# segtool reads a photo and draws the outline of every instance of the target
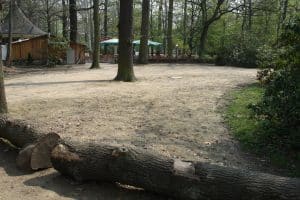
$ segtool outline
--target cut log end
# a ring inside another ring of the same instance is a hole
[[[50,157],[52,150],[57,144],[59,139],[60,139],[60,136],[55,133],[50,133],[45,136],[39,139],[35,145],[32,151],[31,158],[31,167],[33,170],[44,169],[52,167],[52,165]]]
[[[17,168],[23,171],[30,171],[32,170],[30,162],[31,162],[31,155],[34,148],[34,145],[32,144],[27,146],[19,152],[19,153],[16,159],[16,164]]]

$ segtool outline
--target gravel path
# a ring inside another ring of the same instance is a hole
[[[237,143],[233,140],[224,124],[221,111],[225,101],[224,96],[229,91],[241,85],[255,82],[256,70],[228,67],[219,67],[203,65],[171,64],[156,64],[145,66],[135,66],[135,73],[139,81],[132,83],[115,82],[111,81],[116,74],[116,65],[103,64],[101,70],[88,70],[89,65],[84,65],[62,70],[41,71],[10,76],[6,81],[6,90],[10,113],[13,117],[25,119],[42,129],[56,132],[65,138],[71,137],[78,140],[98,140],[137,146],[153,150],[171,157],[187,160],[196,160],[214,163],[220,165],[245,168],[256,170],[268,170],[258,165],[257,160],[242,152]],[[1,191],[0,199],[26,199],[123,199],[160,199],[143,192],[125,190],[109,185],[102,184],[98,186],[94,184],[87,184],[79,186],[70,185],[67,180],[58,175],[54,170],[39,172],[32,175],[21,175],[15,168],[13,160],[5,155],[15,153],[1,145],[0,177],[2,183],[0,187]]]

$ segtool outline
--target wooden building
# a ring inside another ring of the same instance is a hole
[[[51,55],[55,54],[55,49],[51,48],[51,46],[49,43],[49,39],[48,35],[43,35],[41,36],[40,36],[28,39],[20,40],[16,41],[12,43],[12,60],[15,61],[26,61],[30,56],[30,59],[39,61],[43,62],[47,62],[47,61]],[[70,43],[69,46],[71,47],[61,54],[60,52],[60,58],[63,63],[68,64],[84,64],[85,62],[85,53],[86,47],[84,44],[76,43]]]
[[[30,21],[15,3],[11,12],[13,12],[13,20],[12,37],[13,39],[11,51],[11,57],[12,61],[16,62],[20,62],[28,60],[29,58],[35,61],[40,61],[43,63],[47,62],[52,55],[58,52],[52,52],[56,50],[51,47],[51,42],[50,38],[56,38],[53,36],[51,36],[37,27]],[[71,64],[80,64],[85,63],[85,52],[86,46],[82,44],[78,43],[69,43],[69,49],[64,52],[59,53],[59,59],[62,63]],[[2,44],[6,45],[8,41],[9,25],[9,15],[7,15],[0,26],[0,32],[3,38]]]

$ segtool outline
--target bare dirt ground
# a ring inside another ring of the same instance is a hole
[[[48,132],[53,131],[65,138],[70,138],[80,140],[94,140],[131,145],[153,150],[168,156],[185,160],[197,160],[227,166],[245,168],[262,171],[271,170],[264,163],[241,151],[237,142],[233,140],[224,124],[221,111],[224,106],[226,93],[240,85],[255,82],[256,70],[228,67],[218,67],[205,65],[169,64],[156,64],[145,66],[136,66],[135,71],[138,81],[133,83],[127,83],[111,81],[116,74],[117,69],[116,65],[103,64],[101,70],[88,70],[89,65],[85,65],[48,70],[18,69],[9,73],[6,83],[6,90],[10,114],[15,118],[22,118],[35,125],[40,129]],[[94,183],[79,185],[72,184],[52,169],[28,175],[24,175],[17,170],[14,163],[15,152],[4,145],[0,145],[0,188],[1,192],[0,199],[125,199],[168,199],[139,191],[126,190],[114,185],[100,183],[98,185]]]

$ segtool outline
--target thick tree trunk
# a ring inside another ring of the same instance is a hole
[[[120,81],[124,81],[128,82],[135,81],[136,79],[134,74],[133,65],[133,31],[133,0],[121,0],[120,3],[120,7],[119,26],[118,24],[119,30],[119,48],[118,69],[117,75],[115,79],[115,80]]]
[[[66,143],[62,142],[53,149],[51,156],[53,167],[63,174],[73,178],[78,181],[83,181],[90,180],[116,182],[142,188],[146,190],[174,197],[180,199],[190,199],[194,200],[203,199],[220,199],[229,200],[240,199],[247,200],[249,199],[262,200],[284,199],[295,200],[300,198],[300,180],[298,179],[280,177],[268,174],[245,171],[237,169],[224,167],[197,162],[184,162],[179,160],[175,160],[140,149],[131,147],[115,146],[98,143]]]
[[[167,54],[168,58],[172,58],[173,50],[173,41],[172,37],[173,21],[173,8],[174,0],[169,0],[168,18],[168,22],[167,35]]]
[[[94,69],[100,68],[99,62],[100,48],[100,28],[100,24],[99,7],[99,0],[93,0],[93,11],[94,29],[94,36],[93,53],[93,59],[92,66],[89,68]]]
[[[149,30],[149,16],[150,0],[143,0],[142,5],[142,17],[141,30],[141,34],[139,52],[139,63],[142,64],[147,64],[148,62],[148,48]]]
[[[63,10],[62,17],[62,25],[63,37],[67,39],[68,37],[67,28],[68,24],[67,13],[66,0],[62,0],[62,12]]]
[[[69,0],[69,9],[70,25],[70,41],[72,42],[76,42],[77,40],[77,15],[76,4],[76,0]]]

